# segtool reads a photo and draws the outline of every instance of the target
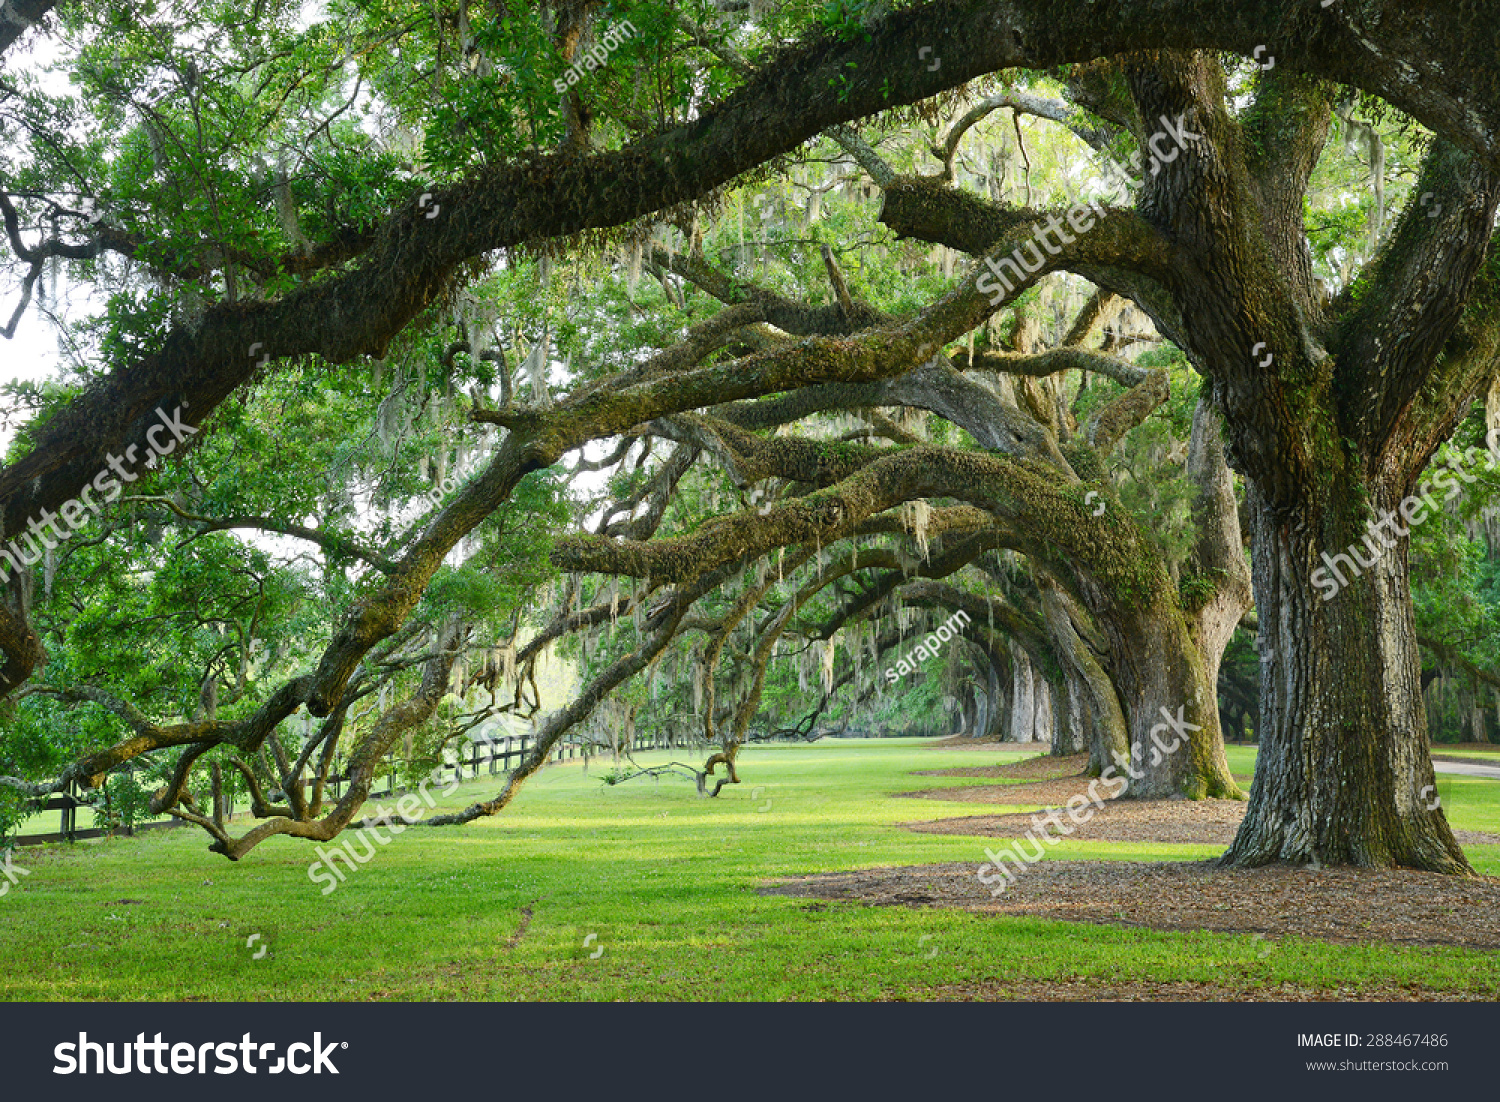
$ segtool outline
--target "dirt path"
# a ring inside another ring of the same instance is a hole
[[[1044,860],[1020,873],[1012,883],[998,877],[992,886],[978,881],[982,850],[975,862],[867,870],[797,878],[764,888],[764,893],[882,905],[937,906],[1119,926],[1257,934],[1273,940],[1288,935],[1333,942],[1460,946],[1500,950],[1500,878],[1463,879],[1409,870],[1291,869],[1223,870],[1211,862],[1152,863]],[[998,898],[990,893],[1001,884],[1006,888]]]
[[[1210,800],[1109,800],[1085,823],[1076,823],[1064,813],[1060,817],[1065,835],[1082,840],[1143,843],[1190,843],[1229,846],[1244,816],[1247,804],[1240,801]],[[1087,763],[1085,755],[1068,758],[1038,758],[1007,765],[919,772],[921,776],[984,777],[1024,782],[1031,778],[1044,778],[1026,783],[986,785],[954,785],[901,793],[899,797],[968,803],[1034,806],[1061,811],[1072,796],[1087,796],[1091,779],[1077,772]],[[923,833],[968,834],[984,837],[1019,838],[1036,829],[1036,819],[1045,812],[954,817],[901,824],[907,829]],[[1454,831],[1462,845],[1500,844],[1500,835],[1470,831]],[[1114,786],[1103,785],[1105,794]]]
[[[1236,986],[1226,982],[1102,982],[1094,978],[1075,980],[995,980],[936,986],[925,994],[926,999],[952,1001],[995,1001],[1214,1002],[1492,1002],[1494,997],[1481,993],[1465,993],[1428,989],[1418,981],[1407,985],[1385,985],[1378,987],[1316,987],[1292,983],[1265,984],[1250,976]]]
[[[764,893],[877,905],[940,906],[1108,925],[1259,935],[1267,944],[1259,956],[1275,951],[1275,939],[1290,936],[1333,942],[1500,949],[1500,877],[1462,879],[1415,871],[1293,868],[1224,870],[1214,862],[1026,861],[1010,881],[986,867],[988,884],[978,878],[990,850],[998,856],[1030,831],[1034,840],[1018,845],[1024,857],[1047,846],[1035,823],[1044,813],[967,816],[901,824],[914,832],[978,835],[973,862],[867,870],[793,878],[762,888]],[[1063,835],[1094,841],[1229,844],[1245,812],[1244,802],[1215,800],[1107,801],[1082,825],[1062,813]],[[1078,774],[1086,760],[1081,756],[1068,759],[1038,757],[1011,764],[924,771],[921,776],[982,777],[1011,783],[949,786],[895,794],[899,797],[1061,809],[1069,798],[1088,793],[1090,778]],[[1275,989],[1186,984],[1126,984],[1115,990],[1084,983],[1070,996],[1064,983],[1002,984],[934,992],[934,997],[1141,999],[1267,998],[1283,1001],[1348,997],[1337,990],[1284,985]],[[1463,844],[1500,843],[1500,835],[1456,831]],[[1433,998],[1418,989],[1393,988],[1377,999]]]

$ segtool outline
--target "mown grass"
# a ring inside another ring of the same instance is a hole
[[[1471,744],[1450,745],[1435,744],[1430,748],[1432,754],[1437,757],[1449,757],[1484,764],[1500,764],[1500,747],[1489,748]]]
[[[609,787],[574,763],[550,767],[530,783],[505,815],[460,829],[408,829],[327,896],[307,876],[313,846],[276,838],[234,865],[205,851],[206,836],[188,830],[18,851],[29,873],[0,900],[0,999],[833,999],[922,998],[1016,980],[1203,982],[1246,988],[1291,983],[1354,992],[1400,985],[1500,997],[1496,954],[1465,950],[1344,946],[1284,938],[1271,955],[1251,936],[1157,932],[928,909],[877,908],[757,894],[757,887],[772,877],[890,865],[983,860],[980,838],[911,833],[896,822],[992,812],[998,806],[890,798],[896,792],[984,780],[912,776],[910,771],[1016,760],[1025,751],[951,752],[904,740],[823,742],[809,746],[753,747],[742,754],[744,783],[712,801],[700,800],[687,780],[637,780]],[[1500,782],[1453,777],[1444,799],[1456,827],[1500,832]],[[1202,859],[1218,852],[1209,846],[1115,844],[1067,840],[1048,853],[1055,858],[1138,860]],[[467,784],[439,805],[456,808],[498,787],[489,779]],[[1500,845],[1468,850],[1482,872],[1500,874]],[[1253,749],[1230,750],[1232,769],[1249,772]],[[256,932],[271,953],[256,961],[245,941]]]

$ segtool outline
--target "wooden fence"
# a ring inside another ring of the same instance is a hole
[[[12,840],[16,846],[28,846],[109,836],[132,835],[136,832],[192,825],[175,818],[138,824],[132,828],[77,828],[77,811],[88,804],[76,797],[74,786],[70,785],[67,791],[48,800],[39,811],[60,813],[59,831],[52,833],[24,835]],[[447,784],[451,770],[454,780],[477,779],[486,767],[490,775],[511,771],[513,759],[518,766],[530,751],[534,741],[530,734],[470,743],[471,752],[468,758],[438,767],[432,774],[434,784]],[[609,749],[598,744],[569,741],[558,745],[550,756],[548,764],[596,756],[600,750],[607,754]],[[382,791],[372,789],[369,797],[389,797],[407,790],[398,786],[396,760],[392,754],[387,759],[386,788]],[[639,734],[634,741],[632,752],[681,747],[681,740],[667,740]],[[334,775],[328,783],[336,800],[348,779],[336,760]],[[233,816],[233,803],[226,794],[226,815]]]

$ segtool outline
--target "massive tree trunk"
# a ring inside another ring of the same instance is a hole
[[[1037,681],[1029,656],[1019,643],[1012,641],[1011,645],[1012,675],[1012,686],[1009,731],[1006,741],[1019,742],[1031,742],[1035,736],[1035,720],[1037,709]]]
[[[1089,718],[1088,691],[1084,682],[1074,674],[1068,672],[1061,684],[1058,706],[1055,710],[1051,753],[1055,756],[1069,756],[1083,751],[1089,747]]]
[[[1255,582],[1261,637],[1261,749],[1250,807],[1226,862],[1248,866],[1276,861],[1417,867],[1446,873],[1469,870],[1437,802],[1428,752],[1403,529],[1382,549],[1383,536],[1367,536],[1366,521],[1388,517],[1494,372],[1497,338],[1493,272],[1480,279],[1491,246],[1500,176],[1440,140],[1433,142],[1405,212],[1357,283],[1329,305],[1314,287],[1302,205],[1329,123],[1325,87],[1268,74],[1253,108],[1231,119],[1217,63],[1199,56],[1130,70],[1132,92],[1145,117],[1192,109],[1206,140],[1143,187],[1141,210],[1182,243],[1183,270],[1173,276],[1174,295],[1194,321],[1184,338],[1207,372],[1251,500]],[[1340,587],[1323,570],[1350,547],[1369,567],[1346,566]]]
[[[1201,650],[1190,636],[1174,594],[1158,592],[1133,609],[1116,609],[1114,616],[1098,618],[1101,626],[1110,639],[1113,671],[1129,723],[1131,752],[1128,766],[1115,762],[1119,772],[1128,773],[1129,784],[1121,797],[1147,799],[1182,795],[1195,799],[1210,797],[1238,798],[1243,795],[1231,776],[1224,751],[1214,684],[1209,680]]]
[[[1039,671],[1035,671],[1036,699],[1036,709],[1033,720],[1032,731],[1032,741],[1045,743],[1050,747],[1054,722],[1055,706],[1053,686]]]
[[[976,689],[965,693],[958,699],[959,707],[953,717],[954,726],[947,734],[955,736],[972,735],[983,721],[984,704],[982,694]]]
[[[1008,672],[998,668],[994,660],[985,662],[987,688],[985,695],[986,707],[983,727],[974,732],[975,736],[988,741],[999,741],[1003,735],[1006,703],[1004,690]]]
[[[1058,588],[1042,578],[1042,608],[1049,633],[1069,681],[1070,700],[1076,699],[1084,706],[1085,746],[1091,755],[1085,772],[1096,777],[1130,752],[1129,728],[1114,685],[1093,651],[1080,634],[1073,606]]]
[[[1405,538],[1387,550],[1344,503],[1355,500],[1359,487],[1341,486],[1327,490],[1326,507],[1303,527],[1277,522],[1252,492],[1252,533],[1262,661],[1260,749],[1250,806],[1225,863],[1251,866],[1280,861],[1318,865],[1408,866],[1443,872],[1471,872],[1437,800],[1421,691],[1419,654],[1409,588]],[[1402,494],[1377,488],[1372,504],[1376,510],[1397,508]],[[1331,592],[1337,575],[1348,584]]]
[[[1329,88],[1278,67],[1257,77],[1249,104],[1230,113],[1228,86],[1217,60],[1206,54],[1143,57],[1127,64],[1125,74],[1141,120],[1189,118],[1196,137],[1182,154],[1144,175],[1135,212],[1158,233],[1171,262],[1156,265],[1148,248],[1119,248],[1112,263],[1094,253],[1100,230],[1048,260],[1136,301],[1209,379],[1208,395],[1223,415],[1235,464],[1262,501],[1254,577],[1263,635],[1262,749],[1254,797],[1230,861],[1327,860],[1369,865],[1408,864],[1448,872],[1466,869],[1427,787],[1431,779],[1415,682],[1415,643],[1403,558],[1384,564],[1324,607],[1311,576],[1325,550],[1341,551],[1360,536],[1346,520],[1364,500],[1391,501],[1452,432],[1473,398],[1489,385],[1500,350],[1500,286],[1491,249],[1500,172],[1437,139],[1385,246],[1352,287],[1329,303],[1315,284],[1304,215],[1307,185],[1329,132]],[[968,251],[1003,256],[1020,243],[1012,229],[1019,214],[899,181],[888,188],[884,220],[898,231]],[[1131,608],[1139,630],[1126,630],[1092,600],[1089,608],[1125,665],[1112,670],[1131,718],[1133,746],[1140,747],[1143,703],[1162,694],[1207,697],[1207,685],[1183,659],[1167,670],[1140,669],[1134,654],[1179,653],[1168,631]],[[1209,664],[1211,635],[1227,634],[1227,618],[1216,613],[1193,626],[1203,644],[1198,665]]]
[[[1200,532],[1187,568],[1200,591],[1206,589],[1207,595],[1188,613],[1188,627],[1200,650],[1208,683],[1217,689],[1222,656],[1243,616],[1254,604],[1251,571],[1245,555],[1233,480],[1224,454],[1221,417],[1208,399],[1201,396],[1194,414],[1187,468],[1198,492],[1192,514]]]

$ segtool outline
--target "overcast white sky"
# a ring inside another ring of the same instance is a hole
[[[21,379],[33,380],[58,374],[64,361],[59,354],[54,326],[37,311],[34,299],[19,324],[12,340],[0,340],[0,383]],[[70,86],[63,74],[46,74],[41,71],[58,56],[57,45],[52,39],[34,33],[5,54],[4,64],[7,74],[34,74],[42,79],[44,87],[55,94],[65,92]],[[19,286],[7,288],[0,300],[0,325],[8,323],[19,299]],[[0,159],[13,155],[13,151],[0,146]],[[65,295],[69,292],[60,282],[59,293]],[[7,241],[3,246],[9,259],[10,247]],[[30,236],[22,236],[30,244],[34,244]]]
[[[63,360],[59,353],[54,329],[48,321],[37,313],[33,302],[23,317],[12,340],[6,341],[0,340],[0,383],[18,379],[36,379],[56,375],[60,372]],[[14,293],[9,299],[0,303],[6,322],[18,301]]]
[[[55,341],[42,335],[35,315],[29,312],[19,325],[14,339],[5,343],[3,364],[0,368],[0,379],[7,381],[17,378],[34,378],[56,371]],[[7,313],[14,309],[14,301],[3,304]]]

